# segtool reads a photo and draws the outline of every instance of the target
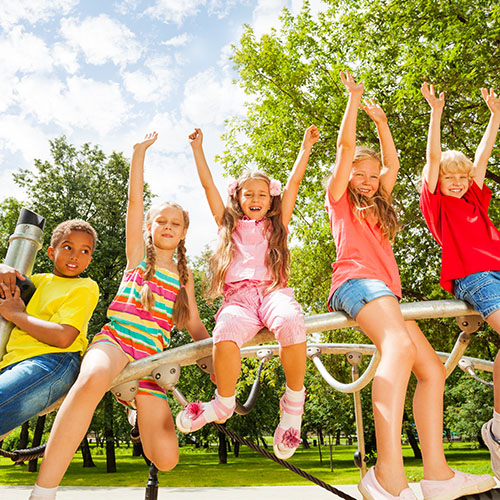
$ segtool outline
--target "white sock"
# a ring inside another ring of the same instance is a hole
[[[293,427],[300,430],[301,427],[302,415],[294,415],[289,413],[285,411],[281,414],[280,426],[285,429],[288,429],[289,427]],[[304,401],[304,397],[305,389],[298,391],[291,390],[287,385],[285,394],[287,399],[291,402],[297,403],[301,403]]]
[[[498,413],[494,410],[493,413],[492,431],[495,437],[500,438],[500,414]]]
[[[53,488],[45,488],[35,484],[33,488],[32,492],[28,500],[53,500],[56,498],[57,486]]]
[[[216,392],[216,398],[225,406],[229,408],[233,408],[235,405],[235,394],[234,394],[231,396],[227,397],[223,397],[219,395],[217,391]]]

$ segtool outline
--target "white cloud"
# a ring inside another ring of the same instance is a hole
[[[79,64],[77,59],[77,55],[76,51],[72,48],[68,46],[61,43],[56,43],[52,49],[52,53],[54,64],[57,65],[62,66],[68,73],[73,74],[77,72],[79,68]]]
[[[134,95],[135,99],[140,102],[145,102],[162,101],[171,93],[177,82],[177,72],[169,56],[159,56],[150,58],[145,62],[144,66],[149,69],[149,73],[142,70],[138,70],[133,72],[122,72],[125,88]]]
[[[226,119],[237,114],[243,114],[245,111],[244,104],[246,97],[244,91],[238,86],[233,83],[230,77],[219,73],[211,68],[206,71],[199,73],[186,82],[184,93],[184,100],[181,107],[184,116],[197,126],[202,126],[206,124],[222,125]]]
[[[12,75],[18,72],[32,72],[49,71],[52,66],[52,58],[49,50],[44,40],[30,33],[26,33],[21,26],[17,26],[12,29],[4,36],[0,37],[0,66],[2,69],[2,73]]]
[[[329,7],[329,5],[322,0],[309,0],[310,12],[313,17],[317,17],[319,12],[326,12]],[[304,0],[291,0],[291,10],[294,15],[296,15],[300,13],[303,7]]]
[[[271,28],[279,28],[279,18],[284,7],[288,7],[288,1],[278,0],[258,0],[258,3],[253,13],[253,17],[252,28],[257,38],[260,38],[262,35],[270,32]]]
[[[79,0],[23,0],[21,1],[4,1],[0,3],[0,26],[6,29],[21,21],[26,21],[32,24],[35,24],[41,21],[46,22],[51,18],[57,16],[62,16],[68,14],[79,2]]]
[[[169,40],[161,42],[163,46],[164,45],[168,46],[179,47],[185,45],[192,40],[192,35],[188,33],[183,33],[179,35],[169,39]]]
[[[106,83],[79,77],[71,77],[64,83],[58,80],[47,78],[32,77],[28,76],[23,78],[18,85],[19,103],[26,114],[33,113],[41,123],[56,125],[70,132],[75,127],[87,128],[104,134],[123,123],[128,109],[117,83],[113,82]]]
[[[209,15],[216,15],[219,19],[226,17],[231,9],[239,0],[156,0],[155,4],[144,12],[153,18],[158,19],[166,23],[174,23],[180,26],[186,18],[196,16],[199,12],[201,8],[206,8]]]
[[[73,18],[65,18],[61,20],[61,31],[63,35],[73,47],[81,49],[88,63],[96,65],[101,65],[111,61],[116,65],[123,65],[137,61],[141,55],[142,50],[133,33],[124,25],[104,14],[94,17],[88,18],[83,21]]]

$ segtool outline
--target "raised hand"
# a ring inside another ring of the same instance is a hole
[[[306,148],[311,149],[314,144],[316,143],[320,136],[319,130],[318,129],[315,125],[311,125],[311,126],[307,128],[304,134],[303,142],[302,144],[304,148]]]
[[[145,151],[148,148],[157,140],[158,135],[156,131],[154,131],[146,134],[144,139],[140,142],[135,144],[133,147],[134,150],[138,150],[140,149]]]
[[[192,148],[199,147],[203,146],[202,145],[203,139],[203,134],[200,128],[195,128],[193,132],[188,136],[189,141]]]
[[[421,87],[421,91],[424,97],[432,109],[433,110],[441,110],[444,108],[445,100],[445,95],[443,91],[437,96],[433,85],[428,86],[427,82],[424,82]]]
[[[365,99],[360,106],[368,115],[375,123],[380,123],[387,122],[387,117],[383,109],[372,99]]]
[[[484,100],[490,111],[494,115],[500,115],[500,98],[496,97],[493,88],[490,88],[489,93],[487,88],[481,88],[481,92]]]
[[[362,82],[356,83],[351,73],[347,69],[344,75],[344,72],[340,72],[340,78],[344,86],[349,93],[352,94],[362,95],[364,91],[364,86]]]

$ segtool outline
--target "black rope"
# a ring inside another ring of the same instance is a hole
[[[11,452],[4,450],[0,450],[0,455],[10,459],[16,463],[19,463],[36,459],[42,457],[44,453],[46,445],[45,444],[34,448],[26,449],[22,449]]]
[[[275,455],[260,447],[254,443],[240,436],[227,428],[223,425],[211,422],[211,425],[231,438],[248,447],[267,458],[285,467],[306,479],[342,498],[345,500],[356,500],[355,498],[347,494],[327,483],[292,464],[275,456]]]

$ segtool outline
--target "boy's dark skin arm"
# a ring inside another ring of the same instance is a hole
[[[20,296],[20,291],[17,286],[13,295],[6,284],[0,281],[0,288],[5,298],[0,300],[0,315],[5,319],[12,322],[19,328],[38,340],[46,344],[56,347],[66,349],[74,342],[79,333],[78,329],[70,325],[60,324],[44,320],[28,315],[25,311],[25,305]]]

